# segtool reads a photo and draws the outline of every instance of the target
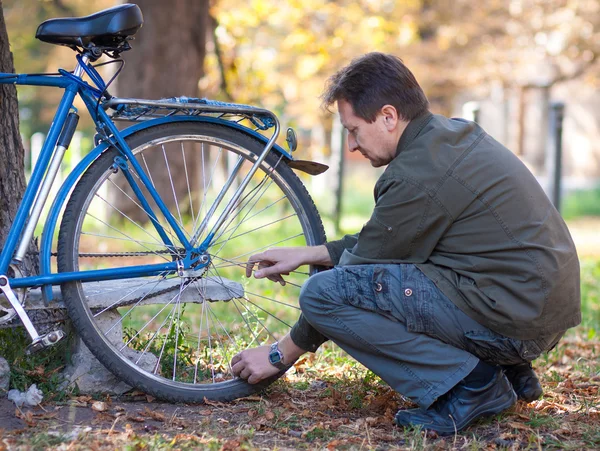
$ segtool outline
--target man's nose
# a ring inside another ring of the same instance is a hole
[[[356,151],[358,148],[357,142],[355,138],[349,132],[347,140],[348,148],[349,151],[352,152]]]

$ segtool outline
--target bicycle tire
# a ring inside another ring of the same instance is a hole
[[[110,304],[120,313],[109,320],[114,324],[106,332],[99,313],[107,308],[95,306],[97,296],[110,297],[111,293],[105,289],[107,282],[89,283],[72,282],[61,285],[62,294],[71,319],[78,334],[97,359],[119,379],[152,396],[174,402],[227,401],[249,395],[263,389],[283,374],[283,372],[255,386],[232,376],[229,364],[231,357],[240,350],[274,341],[287,332],[299,314],[297,299],[302,281],[318,269],[299,270],[289,275],[291,279],[285,287],[253,278],[245,279],[243,265],[250,254],[279,244],[316,245],[325,243],[325,232],[318,212],[304,185],[279,154],[271,152],[246,189],[242,198],[208,251],[213,261],[201,278],[168,274],[132,280],[137,290],[129,289],[128,304],[123,308],[124,290],[118,289],[119,303]],[[218,124],[186,121],[154,126],[133,134],[127,141],[164,200],[172,190],[174,200],[173,215],[187,229],[200,221],[201,211],[208,212],[207,202],[217,191],[216,174],[221,171],[224,177],[232,170],[218,160],[242,161],[243,174],[265,145],[251,135]],[[122,252],[137,265],[149,264],[161,258],[169,259],[173,252],[145,237],[153,231],[152,222],[137,223],[111,200],[116,197],[126,204],[134,200],[123,187],[122,176],[114,165],[114,158],[119,155],[116,149],[108,149],[84,173],[71,194],[63,215],[58,240],[58,271],[64,272],[103,267],[118,267]],[[188,199],[181,201],[177,197],[172,176],[171,187],[158,187],[158,172],[147,164],[152,156],[154,162],[164,158],[166,168],[175,172],[173,159],[179,149],[183,157]],[[219,301],[207,300],[209,284],[223,284],[230,298]],[[203,180],[201,195],[189,187],[192,155],[196,155],[196,173]],[[153,303],[151,296],[165,288],[178,299]],[[100,219],[96,204],[101,204],[120,219]],[[105,257],[87,257],[86,249]],[[230,286],[243,286],[242,295]],[[114,326],[127,332],[114,334]],[[104,191],[109,184],[112,190],[110,196]],[[181,213],[189,201],[188,213]],[[145,236],[124,238],[135,233]],[[201,196],[204,200],[194,213]]]

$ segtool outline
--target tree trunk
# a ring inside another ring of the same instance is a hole
[[[17,94],[15,86],[11,84],[1,84],[0,89],[0,249],[4,247],[4,243],[24,192],[26,184],[24,173],[24,150],[19,131],[19,120]],[[8,36],[4,19],[2,3],[0,0],[0,72],[14,73],[13,57],[10,51]],[[25,262],[28,272],[33,271],[36,265],[31,257]],[[32,243],[30,251],[35,250]]]
[[[118,96],[152,99],[156,99],[180,96],[199,97],[198,82],[204,74],[204,62],[207,32],[209,31],[209,0],[175,0],[169,3],[161,0],[135,0],[142,10],[144,18],[144,24],[131,43],[133,49],[124,55],[126,65],[117,81]],[[153,181],[159,193],[171,193],[171,182],[164,168],[166,162],[158,160],[148,163]],[[168,159],[171,173],[184,174],[184,163],[177,151]],[[178,200],[186,195],[188,190],[184,176],[173,180]],[[135,221],[145,221],[141,210],[120,205]],[[199,166],[193,162],[187,161],[187,169]],[[174,205],[173,196],[166,196],[165,201],[170,208],[169,198]],[[199,179],[192,174],[190,180]],[[193,186],[192,190],[197,190],[199,186]]]

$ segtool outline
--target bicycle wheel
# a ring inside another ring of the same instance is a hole
[[[245,263],[251,254],[276,246],[318,245],[325,242],[325,234],[318,212],[305,187],[280,156],[273,151],[255,174],[209,248],[210,263],[205,271],[166,272],[153,276],[97,282],[75,282],[63,284],[61,288],[71,319],[80,336],[96,357],[121,380],[151,395],[172,401],[200,402],[204,399],[229,400],[247,395],[263,388],[276,378],[256,387],[232,376],[230,360],[238,351],[274,341],[287,333],[299,315],[298,296],[302,283],[316,268],[303,267],[289,275],[285,288],[269,281],[245,278]],[[142,168],[190,241],[210,211],[227,181],[231,182],[226,194],[197,242],[202,241],[239,182],[265,147],[257,138],[222,125],[197,122],[179,122],[148,128],[129,137],[128,142]],[[113,149],[106,152],[88,168],[72,192],[63,216],[58,240],[58,268],[60,272],[140,266],[173,261],[180,256],[177,237],[154,203],[149,202],[172,245],[167,245],[114,162],[118,152]]]

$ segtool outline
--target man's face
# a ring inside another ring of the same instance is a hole
[[[382,112],[378,113],[374,122],[370,123],[355,115],[351,104],[345,100],[342,99],[337,101],[341,122],[348,133],[348,147],[350,152],[359,151],[366,158],[370,161],[373,167],[378,167],[386,165],[392,161],[396,154],[397,145],[401,130],[399,135],[395,126],[390,129],[390,117]],[[391,118],[395,125],[397,119]]]

